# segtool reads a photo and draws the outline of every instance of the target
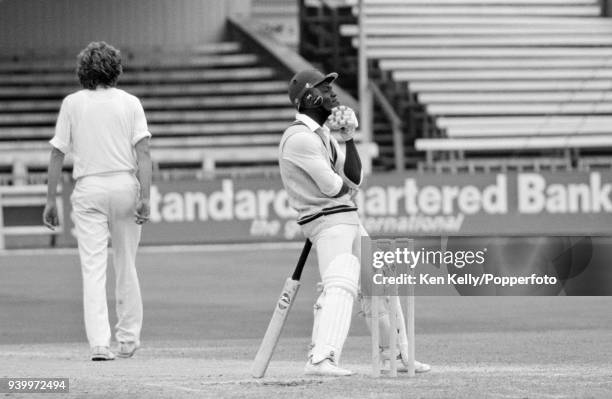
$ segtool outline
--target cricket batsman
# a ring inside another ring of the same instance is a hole
[[[308,375],[337,376],[350,376],[352,371],[339,367],[341,352],[349,330],[354,300],[359,297],[366,320],[371,320],[371,299],[359,296],[359,289],[361,237],[368,235],[361,224],[354,198],[363,179],[361,161],[353,138],[358,124],[355,113],[350,108],[340,105],[332,86],[339,74],[335,73],[324,75],[316,70],[304,70],[299,72],[290,80],[288,91],[290,101],[297,111],[296,119],[284,132],[279,147],[279,162],[281,177],[291,205],[298,213],[298,222],[304,235],[312,242],[317,254],[318,265],[323,289],[314,306],[314,321],[311,346],[304,372]],[[388,311],[381,310],[381,329],[387,328],[380,337],[389,337]],[[415,371],[422,372],[430,370],[428,365],[416,362]],[[385,348],[383,342],[382,357],[399,353]],[[331,130],[339,134],[339,141],[331,135]]]

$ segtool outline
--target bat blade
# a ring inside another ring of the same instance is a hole
[[[300,285],[300,281],[289,278],[286,281],[279,299],[275,306],[273,314],[268,326],[253,363],[251,373],[254,378],[262,378],[265,374],[278,341],[288,315],[298,292]]]

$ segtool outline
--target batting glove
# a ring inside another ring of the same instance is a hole
[[[354,137],[358,125],[358,121],[354,111],[349,107],[341,105],[332,109],[332,111],[326,122],[326,124],[332,133],[336,133],[339,137],[341,141],[348,141]]]

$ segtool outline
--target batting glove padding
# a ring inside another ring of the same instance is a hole
[[[342,141],[348,141],[354,137],[358,125],[358,121],[355,112],[349,107],[341,105],[332,109],[332,112],[328,118],[326,124],[332,133],[337,133]]]

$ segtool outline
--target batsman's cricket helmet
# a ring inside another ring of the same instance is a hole
[[[303,70],[295,74],[290,81],[288,90],[289,98],[294,107],[299,110],[304,98],[311,88],[313,88],[323,83],[332,83],[337,79],[338,75],[335,71],[324,76],[320,71],[312,69],[313,70]],[[312,99],[315,104],[317,100],[322,101],[322,99]]]

